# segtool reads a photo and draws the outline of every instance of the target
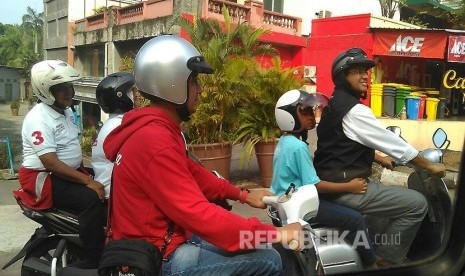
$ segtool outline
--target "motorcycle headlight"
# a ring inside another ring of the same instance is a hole
[[[424,157],[424,158],[431,162],[436,163],[442,163],[443,159],[442,161],[443,154],[441,150],[439,149],[427,149],[419,153]]]

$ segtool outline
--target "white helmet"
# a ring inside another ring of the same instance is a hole
[[[55,85],[70,82],[81,79],[81,77],[78,71],[65,62],[60,60],[44,60],[33,65],[31,72],[31,76],[32,88],[35,95],[43,102],[48,105],[53,105],[55,101],[55,97],[51,94],[50,88]]]
[[[141,91],[177,105],[182,105],[186,103],[188,96],[188,92],[187,81],[192,72],[209,74],[213,73],[213,69],[205,60],[194,46],[186,40],[180,37],[173,35],[162,35],[153,38],[146,42],[139,51],[135,59],[135,66],[134,71],[136,87]]]
[[[277,102],[275,108],[275,115],[278,126],[282,131],[290,132],[295,131],[299,131],[301,127],[300,124],[297,113],[297,108],[299,105],[302,110],[308,107],[317,108],[324,108],[328,102],[328,98],[324,94],[318,93],[309,93],[305,91],[295,89],[287,92],[282,95]]]

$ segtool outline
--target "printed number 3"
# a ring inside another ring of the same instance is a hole
[[[42,137],[42,133],[39,131],[34,131],[31,136],[35,138],[35,141],[32,143],[35,145],[39,145],[43,143],[44,142],[44,138]]]

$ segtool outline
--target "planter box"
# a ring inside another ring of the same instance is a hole
[[[225,143],[201,144],[189,144],[188,147],[191,152],[201,161],[202,165],[211,170],[215,170],[222,175],[225,179],[229,179],[230,172],[230,168],[232,153],[232,146],[230,142],[223,142]]]

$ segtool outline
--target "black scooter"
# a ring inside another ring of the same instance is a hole
[[[430,176],[426,170],[414,166],[414,171],[410,173],[407,183],[409,188],[417,191],[424,195],[428,203],[428,212],[406,257],[412,261],[424,259],[431,257],[438,253],[441,247],[444,243],[450,229],[452,214],[452,202],[444,179],[436,176]],[[432,140],[435,147],[424,150],[419,153],[432,163],[443,163],[443,157],[450,144],[446,133],[443,129],[438,128],[433,135]],[[391,126],[387,128],[401,137],[401,128],[396,126]],[[396,166],[408,166],[405,164],[396,164]]]
[[[67,252],[65,259],[60,260],[60,264],[77,266],[78,267],[83,267],[87,266],[86,254],[83,250],[82,242],[79,237],[79,224],[77,216],[66,211],[58,209],[40,210],[34,210],[27,206],[20,198],[16,198],[18,204],[26,217],[42,225],[41,227],[36,229],[34,233],[17,255],[4,265],[2,269],[5,269],[19,260],[24,258],[21,269],[21,276],[36,275],[51,275],[51,263],[55,252],[61,240],[65,240]]]

